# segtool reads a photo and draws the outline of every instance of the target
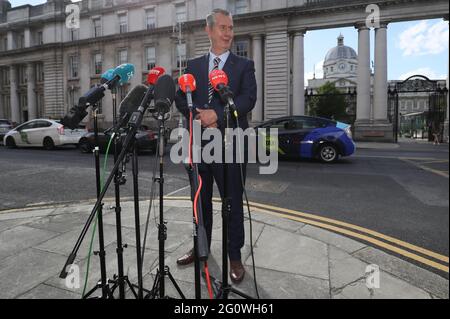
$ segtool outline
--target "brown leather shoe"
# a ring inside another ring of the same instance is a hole
[[[245,273],[245,269],[241,261],[240,260],[238,261],[230,261],[230,277],[233,283],[240,283],[244,279]]]
[[[177,264],[181,266],[185,266],[190,264],[194,262],[194,252],[192,248],[191,250],[177,260]]]

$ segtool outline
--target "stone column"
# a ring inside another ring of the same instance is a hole
[[[36,119],[37,117],[37,110],[36,95],[35,90],[36,86],[35,79],[35,67],[34,63],[30,63],[28,64],[27,65],[27,94],[28,108],[28,112],[29,120]]]
[[[293,115],[305,115],[305,99],[304,66],[304,37],[305,31],[298,31],[294,33],[293,40]]]
[[[370,78],[371,74],[370,61],[370,30],[365,26],[357,26],[358,30],[358,61],[357,84],[357,101],[356,124],[368,124],[370,119],[371,97]]]
[[[20,123],[21,121],[20,107],[19,102],[18,87],[18,83],[17,66],[13,65],[10,68],[10,95],[11,115],[11,119],[13,122]]]
[[[257,85],[257,101],[252,113],[252,121],[256,124],[263,122],[263,98],[264,94],[263,79],[263,71],[264,73],[263,64],[263,54],[262,39],[263,41],[262,35],[254,35],[252,40],[253,46],[253,59],[255,66],[255,73]]]
[[[449,142],[449,101],[450,91],[448,91],[447,94],[446,101],[447,105],[446,112],[446,118],[444,124],[444,142],[450,143]],[[447,77],[446,86],[448,90],[450,90],[449,81],[449,59],[447,59]],[[444,19],[448,22],[448,16]]]
[[[388,122],[387,110],[388,98],[388,80],[387,76],[388,72],[387,61],[387,25],[383,23],[380,27],[375,29],[375,64],[374,87],[374,119],[376,123],[387,124]]]

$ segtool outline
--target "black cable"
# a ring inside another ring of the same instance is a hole
[[[145,228],[143,245],[142,246],[142,250],[141,267],[143,266],[144,260],[146,243],[149,225],[150,220],[151,210],[155,197],[156,173],[158,165],[159,153],[159,138],[162,138],[158,136],[156,151],[155,156],[155,163],[152,176],[152,182],[150,194],[150,199]],[[155,227],[157,227],[156,215],[154,215]]]
[[[252,265],[254,280],[255,291],[257,296],[257,299],[260,299],[260,297],[258,289],[256,273],[256,269],[254,256],[253,241],[253,233],[252,220],[250,207],[248,198],[246,188],[244,181],[243,165],[242,164],[240,160],[239,164],[241,176],[241,181],[245,198],[248,211],[250,227],[250,242],[252,261]],[[238,151],[241,151],[240,139],[238,135],[237,137],[238,141]],[[234,118],[236,119],[237,128],[239,133],[239,131],[240,127],[238,118]],[[239,155],[239,159],[241,158],[240,153]],[[244,141],[244,146],[245,144],[245,139]],[[245,159],[245,155],[244,153],[244,157]]]

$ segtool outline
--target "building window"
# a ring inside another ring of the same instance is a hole
[[[334,67],[331,67],[330,70],[330,72],[334,72]]]
[[[146,70],[148,71],[152,69],[156,66],[156,51],[155,47],[146,47],[145,50],[145,56],[146,62],[145,60]]]
[[[118,65],[124,64],[128,62],[128,53],[127,49],[122,49],[118,51],[117,55],[117,59]]]
[[[78,78],[78,68],[79,64],[78,60],[78,56],[70,56],[69,59],[69,74],[70,78]]]
[[[79,30],[77,29],[70,29],[70,37],[71,41],[75,41],[79,40]]]
[[[26,84],[27,82],[27,69],[26,71],[27,66],[25,65],[20,65],[19,68],[19,84]]]
[[[8,38],[6,37],[5,36],[2,40],[2,49],[3,51],[7,51],[8,49]]]
[[[25,47],[25,38],[24,33],[20,33],[17,38],[17,49],[21,49]]]
[[[230,11],[233,15],[244,14],[248,12],[248,6],[249,8],[248,1],[249,0],[230,0],[229,3],[229,9]]]
[[[36,34],[36,45],[42,45],[44,44],[43,39],[43,33],[42,31],[38,31]]]
[[[119,33],[127,33],[128,31],[128,16],[125,12],[125,14],[120,14],[118,15],[119,23]]]
[[[248,58],[249,56],[249,42],[247,41],[236,41],[234,44],[234,50],[235,54],[239,56]]]
[[[43,82],[44,80],[44,72],[43,63],[36,63],[36,81],[39,82]]]
[[[147,9],[146,12],[146,29],[148,30],[157,28],[156,27],[156,20],[155,9]]]
[[[6,67],[0,69],[0,74],[1,78],[0,79],[1,81],[0,86],[4,87],[5,86],[9,86],[10,84],[10,69]]]
[[[100,37],[102,35],[101,18],[96,18],[92,20],[93,28],[93,37]]]
[[[176,16],[175,17],[176,19],[176,23],[180,23],[185,22],[187,21],[187,17],[186,4],[184,3],[178,3],[176,4],[175,5],[175,12]]]
[[[184,68],[187,66],[186,51],[186,43],[181,43],[183,44],[177,44],[176,49],[176,54],[177,68]]]
[[[102,54],[100,53],[95,53],[93,56],[93,70],[94,75],[98,75],[102,73]]]

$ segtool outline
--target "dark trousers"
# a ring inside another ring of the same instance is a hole
[[[228,196],[231,200],[231,211],[228,222],[228,253],[230,260],[234,261],[241,260],[241,249],[244,245],[245,238],[243,210],[243,189],[241,179],[241,173],[240,164],[227,164],[227,184]],[[213,181],[215,180],[219,190],[223,202],[224,196],[224,164],[205,164],[203,163],[199,165],[199,170],[203,183],[201,195],[204,220],[208,241],[209,247],[211,247],[211,242],[213,222],[213,207],[212,203],[213,191]],[[244,181],[246,177],[246,164],[242,164],[242,170]]]

